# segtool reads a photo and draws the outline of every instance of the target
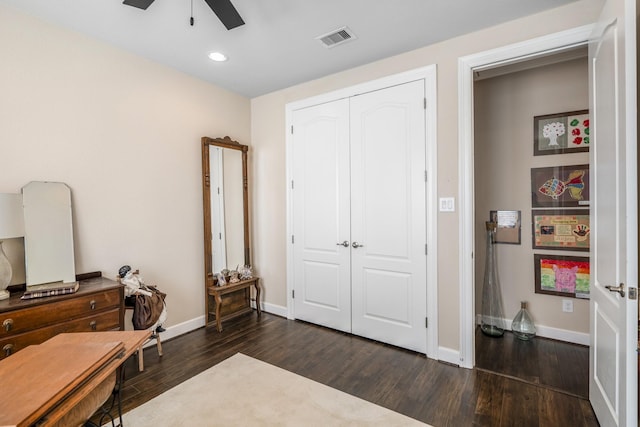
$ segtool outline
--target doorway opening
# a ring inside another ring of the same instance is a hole
[[[483,283],[486,255],[485,222],[498,220],[498,233],[493,247],[497,257],[501,287],[497,296],[502,303],[505,334],[491,343],[481,334],[476,334],[476,367],[510,376],[538,385],[553,388],[581,398],[588,399],[589,345],[588,253],[589,249],[589,200],[588,187],[589,139],[588,117],[589,96],[587,47],[582,45],[554,54],[474,73],[474,86],[475,284],[475,312],[482,315],[488,287]],[[511,332],[511,321],[521,308],[523,302],[536,325],[538,338],[529,342],[519,342]],[[544,194],[539,188],[538,174],[543,175],[542,183],[555,178],[562,186],[575,174],[580,190]],[[557,259],[560,267],[557,274],[547,264]],[[543,132],[543,126],[557,130],[557,135]],[[561,272],[568,279],[560,283]],[[542,135],[555,136],[554,141]],[[584,230],[584,236],[578,236],[579,230]],[[550,338],[557,341],[544,340],[539,337]],[[580,126],[571,126],[575,120]]]
[[[460,367],[472,368],[476,365],[475,344],[476,310],[476,257],[476,231],[477,227],[476,214],[475,152],[474,107],[474,77],[480,73],[509,65],[518,66],[534,59],[546,58],[564,52],[568,52],[586,44],[592,31],[591,25],[490,51],[465,57],[459,59],[459,170],[460,224],[461,247],[460,254],[460,321],[461,327],[460,340]],[[530,210],[530,206],[519,210]]]

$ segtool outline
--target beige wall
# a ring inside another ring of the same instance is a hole
[[[475,141],[476,273],[476,313],[480,313],[486,242],[484,222],[488,220],[490,210],[520,210],[522,216],[521,245],[496,244],[505,315],[507,319],[513,319],[520,307],[520,301],[527,301],[529,310],[538,328],[548,327],[589,334],[589,300],[573,299],[574,313],[562,312],[562,297],[534,293],[534,275],[531,218],[530,168],[589,163],[589,153],[576,153],[557,155],[533,156],[533,116],[588,109],[588,60],[585,58],[479,81],[474,86],[475,116]],[[579,252],[560,252],[536,250],[536,253],[556,253],[560,255],[586,255]]]
[[[266,303],[286,307],[286,254],[285,107],[286,103],[354,85],[374,79],[436,63],[438,70],[438,196],[458,196],[458,121],[457,64],[460,57],[591,23],[597,15],[601,5],[600,0],[583,0],[560,8],[413,51],[252,99],[251,129],[253,154],[253,223],[254,261],[263,280]],[[439,347],[459,349],[459,316],[458,213],[441,213],[438,218],[438,253],[439,271],[438,289]]]
[[[124,262],[140,269],[147,281],[156,283],[169,293],[169,326],[203,316],[202,204],[200,174],[200,136],[229,136],[251,146],[250,157],[253,263],[263,279],[265,303],[275,308],[286,306],[286,256],[285,103],[431,64],[438,64],[438,194],[457,197],[458,181],[457,124],[457,62],[459,57],[593,22],[602,1],[583,0],[564,7],[430,46],[249,100],[167,68],[92,40],[0,7],[0,152],[3,168],[0,192],[17,192],[30,180],[64,181],[72,188],[75,220],[76,268],[78,272],[100,270],[112,277]],[[457,350],[459,342],[458,213],[443,213],[438,216],[439,302],[439,346]]]
[[[195,319],[204,315],[201,161],[200,136],[222,137],[226,135],[248,144],[250,133],[250,103],[248,99],[72,32],[55,27],[0,6],[0,158],[2,162],[0,192],[19,192],[22,186],[33,180],[63,181],[72,189],[77,273],[99,270],[112,279],[121,265],[128,264],[140,269],[146,281],[155,284],[168,293],[168,326]]]

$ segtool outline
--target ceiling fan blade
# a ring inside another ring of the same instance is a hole
[[[123,4],[146,10],[155,0],[123,0]]]
[[[205,0],[209,6],[218,17],[228,30],[232,29],[245,24],[245,23],[233,5],[230,0]]]

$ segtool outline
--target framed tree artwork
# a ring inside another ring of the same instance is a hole
[[[532,210],[532,223],[533,249],[547,249],[560,250],[583,251],[589,252],[590,246],[590,223],[589,210],[583,209],[575,209],[569,210],[562,209],[558,210]]]
[[[590,123],[588,110],[576,111],[538,116],[534,116],[534,156],[556,154],[579,152],[588,152],[590,141]]]
[[[558,207],[589,207],[589,164],[577,165],[536,168],[531,168],[531,184],[532,208]]]
[[[534,259],[535,281],[535,293],[555,295],[578,298],[589,298],[590,286],[590,262],[588,257],[563,256],[539,254],[535,254]]]

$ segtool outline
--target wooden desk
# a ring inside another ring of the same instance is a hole
[[[7,387],[11,386],[11,398],[0,399],[0,426],[29,426],[40,420],[42,426],[52,425],[63,420],[88,396],[101,385],[110,378],[115,378],[116,369],[131,355],[140,348],[149,337],[151,331],[119,331],[113,332],[68,333],[60,334],[39,345],[30,346],[11,357],[0,361],[0,381]],[[96,409],[92,408],[83,418],[88,419]]]
[[[222,331],[222,321],[226,320],[251,311],[251,307],[248,300],[250,299],[249,293],[248,291],[252,285],[256,291],[256,307],[258,315],[261,316],[260,301],[260,294],[259,277],[253,277],[253,278],[234,283],[229,283],[222,286],[208,286],[208,294],[214,297],[215,301],[215,318],[217,330],[220,332]],[[225,315],[222,314],[221,310],[223,302],[222,297],[224,295],[245,289],[245,298],[247,302],[246,308],[232,312],[231,314]],[[213,313],[207,313],[208,316]]]

